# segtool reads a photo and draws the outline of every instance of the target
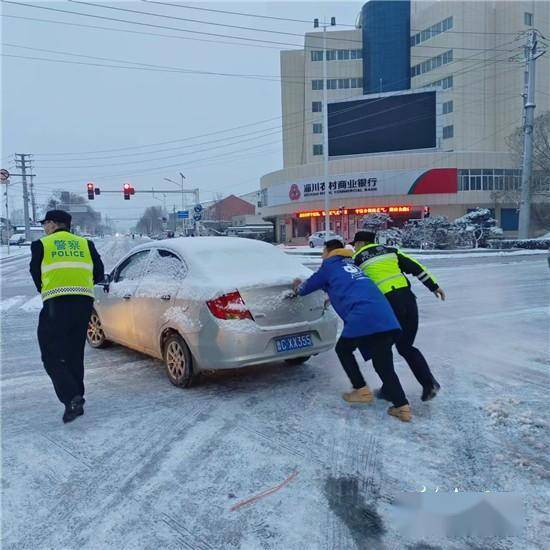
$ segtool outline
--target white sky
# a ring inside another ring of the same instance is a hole
[[[163,181],[164,176],[179,181],[182,170],[190,187],[200,187],[202,200],[211,200],[215,192],[241,194],[258,188],[261,175],[282,168],[280,119],[227,133],[151,147],[113,151],[109,150],[185,139],[281,116],[280,82],[268,80],[100,67],[7,57],[13,55],[102,64],[120,63],[17,48],[6,44],[194,70],[280,76],[279,51],[293,46],[253,43],[253,47],[178,39],[172,36],[231,42],[226,38],[205,36],[109,21],[2,3],[2,165],[13,171],[13,153],[33,153],[38,203],[44,203],[52,189],[65,189],[85,194],[85,183],[92,180],[104,190],[119,190],[126,180],[139,189],[178,189],[175,185]],[[99,7],[68,2],[47,2],[16,0],[34,5],[205,32],[300,44],[305,33],[313,28],[310,23],[280,21],[206,12],[137,1],[109,3]],[[338,22],[353,26],[363,2],[197,2],[184,5],[307,20],[335,16]],[[126,202],[121,195],[102,195],[93,202],[94,208],[115,218],[137,218],[146,206],[163,204],[149,195],[136,195]],[[115,11],[106,5],[199,20],[295,33],[299,36],[264,33]],[[223,148],[224,142],[203,143],[237,135],[233,141],[246,140],[249,130],[276,133]],[[93,29],[6,17],[14,16],[98,26]],[[13,185],[10,198],[14,208],[21,207],[21,185]],[[182,204],[179,195],[167,195],[167,208]],[[108,28],[130,30],[134,33],[104,30]],[[121,221],[118,227],[128,227],[132,221]],[[45,153],[67,153],[51,157]],[[104,153],[83,153],[109,149]]]

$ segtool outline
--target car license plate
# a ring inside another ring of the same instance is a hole
[[[305,334],[293,335],[283,337],[275,340],[276,348],[278,353],[295,351],[296,350],[313,346],[313,342],[312,337],[310,332]]]

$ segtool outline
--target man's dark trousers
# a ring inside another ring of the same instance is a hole
[[[383,383],[384,391],[396,407],[400,407],[408,403],[400,382],[394,370],[392,351],[395,335],[395,331],[391,331],[354,338],[340,338],[335,347],[336,353],[354,388],[358,389],[365,386],[366,384],[353,353],[356,348],[363,348],[368,349],[375,370]]]
[[[86,333],[93,306],[93,298],[75,295],[51,298],[45,301],[39,317],[38,336],[42,359],[45,369],[51,379],[58,398],[63,404],[68,405],[75,396],[84,396],[84,349],[86,338]]]
[[[389,302],[402,328],[402,333],[396,338],[396,348],[399,354],[404,358],[418,382],[424,387],[431,388],[434,384],[434,379],[426,360],[421,352],[413,345],[418,329],[418,308],[415,295],[409,288],[402,288],[390,292],[385,295]],[[386,393],[385,384],[382,389]]]

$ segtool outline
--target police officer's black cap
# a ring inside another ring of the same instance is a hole
[[[47,221],[52,221],[56,223],[60,223],[65,224],[68,228],[71,225],[72,217],[68,212],[61,210],[49,210],[44,217],[44,219],[40,221],[41,225]]]
[[[371,242],[375,242],[376,234],[376,233],[368,231],[358,231],[355,235],[353,240],[350,244],[354,245],[357,242],[365,242],[369,243]]]

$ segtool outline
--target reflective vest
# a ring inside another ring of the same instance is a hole
[[[87,240],[66,231],[58,231],[40,239],[43,245],[44,252],[41,267],[41,294],[43,301],[55,297],[69,295],[81,295],[94,297],[93,268],[93,262]]]
[[[400,288],[405,288],[410,286],[408,279],[402,272],[399,263],[399,259],[395,251],[376,243],[372,243],[365,246],[358,250],[353,256],[354,260],[362,253],[368,250],[369,254],[363,256],[369,257],[359,265],[364,274],[372,280],[378,287],[383,294],[387,293]]]

